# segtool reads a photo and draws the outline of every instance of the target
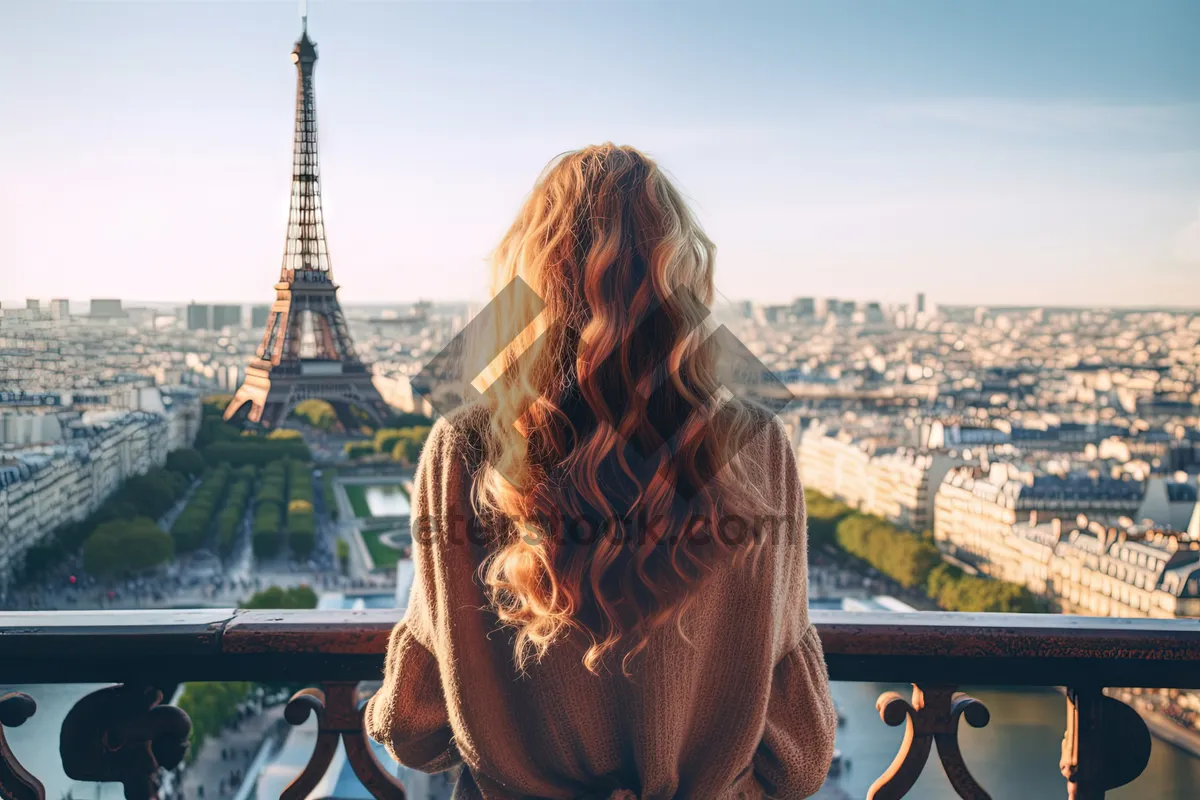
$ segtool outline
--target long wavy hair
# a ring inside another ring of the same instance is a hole
[[[616,652],[625,673],[653,630],[671,622],[686,639],[682,621],[698,587],[718,561],[739,559],[754,548],[753,536],[735,542],[714,533],[739,499],[748,496],[733,446],[752,428],[752,411],[735,398],[719,398],[718,357],[706,320],[713,297],[714,247],[675,188],[653,160],[631,147],[604,144],[561,155],[546,168],[493,256],[493,296],[507,304],[497,315],[500,321],[535,320],[509,341],[482,380],[490,413],[482,466],[474,485],[474,501],[480,512],[503,522],[481,573],[500,621],[515,630],[515,662],[520,669],[541,658],[556,638],[573,629],[589,637],[583,664],[594,673]],[[520,278],[532,292],[506,292]]]

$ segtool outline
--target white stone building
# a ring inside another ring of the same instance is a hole
[[[868,464],[871,458],[871,444],[856,439],[850,432],[818,425],[811,427],[802,434],[797,461],[802,482],[805,487],[830,497],[836,498],[856,508],[862,507],[867,495],[868,483]]]
[[[965,463],[959,458],[945,454],[922,452],[907,448],[871,457],[867,465],[867,488],[861,510],[887,520],[900,528],[919,532],[932,529],[934,521],[935,499],[938,489],[947,473],[953,468]]]
[[[100,506],[126,480],[164,463],[174,442],[170,432],[172,422],[168,416],[142,411],[87,412],[64,428],[60,443],[0,451],[0,593],[14,573],[22,567],[25,552],[64,525],[84,518]]]
[[[932,528],[936,493],[946,474],[953,468],[964,463],[961,458],[941,453],[924,452],[909,448],[889,448],[876,450],[874,438],[859,439],[846,430],[837,430],[817,425],[808,428],[800,438],[798,461],[802,481],[806,487],[889,521],[906,530],[923,531]]]
[[[1132,517],[1143,501],[1144,485],[1136,481],[1078,475],[1055,476],[1013,463],[999,462],[992,464],[987,472],[975,467],[964,466],[953,469],[947,474],[935,496],[934,539],[942,551],[997,578],[1006,572],[1005,561],[1010,556],[1008,541],[1018,523],[1034,523],[1052,519],[1073,520],[1080,514],[1109,518]]]

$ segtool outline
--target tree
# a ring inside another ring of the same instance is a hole
[[[926,588],[927,594],[941,605],[940,599],[944,593],[949,591],[951,587],[963,579],[965,573],[958,566],[942,563],[931,570],[927,580]]]
[[[894,560],[892,575],[904,588],[924,587],[930,571],[941,563],[941,555],[932,544],[910,534],[906,534],[893,529],[885,533],[889,536],[887,540]]]
[[[207,739],[219,734],[224,727],[236,717],[239,705],[246,700],[253,688],[253,684],[248,682],[198,682],[185,684],[178,702],[179,708],[185,712],[192,722],[191,747],[188,756],[189,761],[193,759]]]
[[[251,465],[239,469],[225,499],[224,508],[219,512],[216,523],[218,549],[226,555],[232,552],[250,497],[250,492],[254,479],[255,470]]]
[[[126,481],[115,495],[116,502],[129,502],[136,510],[136,514],[157,518],[169,511],[186,491],[187,479],[178,473],[158,468],[153,468],[142,474],[134,476]]]
[[[86,518],[65,524],[52,534],[60,554],[58,560],[68,554],[77,552],[96,528],[110,521],[131,521],[139,517],[159,518],[186,494],[189,479],[179,472],[158,468],[152,468],[143,474],[130,478]],[[39,559],[49,558],[49,554],[40,552],[33,555],[33,567],[40,567]]]
[[[173,539],[158,527],[154,520],[144,517],[139,517],[132,520],[112,520],[97,527],[84,543],[83,551],[84,567],[89,573],[105,576],[120,576],[137,573],[166,562],[174,555]]]
[[[347,457],[352,460],[368,456],[373,455],[377,452],[373,442],[347,442],[344,446],[344,451]]]
[[[270,439],[265,437],[243,436],[234,441],[218,441],[203,448],[201,452],[210,465],[228,463],[236,467],[250,464],[260,466],[286,458],[291,458],[303,461],[311,461],[311,451],[303,440],[289,439]]]
[[[222,555],[227,555],[231,554],[236,541],[240,523],[241,523],[243,510],[241,502],[235,503],[232,498],[230,502],[219,514],[216,521],[217,531],[217,546]]]
[[[24,557],[24,574],[28,577],[37,577],[52,567],[62,562],[66,554],[61,544],[53,537],[48,537],[47,541],[35,545],[26,550]]]
[[[279,506],[283,505],[285,492],[282,479],[272,479],[264,478],[256,495],[256,501],[259,503],[272,503]]]
[[[1033,613],[1044,610],[1044,604],[1024,587],[1008,582],[967,575],[957,568],[941,565],[931,572],[928,585],[929,595],[945,610],[972,612]]]
[[[281,517],[279,506],[272,503],[266,503],[256,506],[252,534],[252,547],[255,555],[261,557],[268,557],[277,555],[282,546]]]
[[[303,499],[293,499],[288,504],[288,512],[289,516],[296,515],[312,515],[313,511],[313,506],[311,502]]]
[[[284,589],[276,585],[271,586],[254,594],[240,606],[244,609],[312,609],[316,607],[318,598],[314,590],[304,584]]]
[[[427,424],[400,428],[386,428],[378,430],[373,437],[372,443],[376,452],[391,456],[393,460],[409,463],[416,461],[431,428]]]
[[[271,431],[267,436],[267,440],[303,440],[303,434],[299,431],[281,428]]]
[[[315,529],[304,525],[297,525],[296,530],[290,530],[288,539],[291,550],[297,557],[303,559],[308,557],[312,552],[315,546]]]
[[[224,411],[232,400],[232,395],[215,395],[205,398],[202,402],[202,411],[200,427],[194,446],[202,450],[207,446],[215,442],[237,440],[241,434],[237,426],[225,422],[223,418]]]
[[[308,462],[296,461],[290,461],[287,467],[287,475],[288,495],[289,499],[303,499],[311,503],[313,499],[312,464]]]
[[[931,570],[941,562],[941,555],[930,542],[907,531],[901,531],[880,518],[856,513],[844,518],[836,525],[836,538],[839,545],[848,552],[862,559],[906,588],[924,587]]]
[[[843,518],[852,513],[852,509],[845,504],[825,497],[815,492],[805,490],[805,498],[810,549],[821,546],[836,546],[836,529]]]
[[[233,399],[234,396],[230,394],[216,394],[205,397],[202,401],[202,413],[222,416]]]
[[[235,425],[226,422],[220,414],[202,416],[200,427],[195,443],[196,447],[203,451],[209,445],[220,442],[238,442],[242,437],[241,433]]]
[[[103,507],[92,514],[88,519],[78,522],[70,523],[64,526],[56,533],[56,537],[66,552],[73,553],[77,552],[91,532],[102,520],[99,515]],[[137,514],[130,514],[129,519],[133,518]]]
[[[372,441],[375,452],[380,453],[389,453],[400,440],[402,435],[400,429],[390,428],[381,428],[375,432]]]
[[[984,612],[1039,612],[1047,610],[1047,604],[1021,585],[968,574],[958,567],[944,563],[929,533],[919,534],[898,529],[883,519],[854,512],[842,504],[814,492],[805,492],[810,536],[826,534],[828,525],[833,524],[835,544],[846,552],[860,559],[907,588],[920,588],[941,608],[953,611]]]
[[[339,513],[335,495],[334,480],[336,476],[336,472],[331,469],[325,469],[322,474],[321,479],[321,489],[324,508],[327,515],[332,519],[336,521],[338,519]]]
[[[292,410],[292,415],[302,419],[314,428],[327,432],[332,431],[338,426],[339,422],[336,412],[331,404],[326,401],[318,399],[310,399],[301,402]]]
[[[220,507],[231,478],[231,468],[224,464],[206,472],[201,483],[172,527],[171,532],[179,552],[188,552],[196,549],[203,544],[208,535],[217,512]]]
[[[181,448],[168,454],[166,462],[166,470],[182,474],[190,478],[198,476],[203,473],[208,465],[199,451],[192,448]]]
[[[302,499],[290,500],[288,505],[287,520],[288,538],[291,549],[298,557],[305,558],[312,552],[315,542],[316,526],[312,503]]]
[[[403,429],[399,438],[390,452],[393,460],[408,464],[414,464],[419,458],[425,442],[431,429],[425,426]]]
[[[407,412],[396,412],[387,423],[387,427],[395,428],[419,427],[417,426],[431,427],[433,424],[433,419],[422,414]]]

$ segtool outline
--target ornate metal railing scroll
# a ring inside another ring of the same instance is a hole
[[[303,800],[317,784],[328,768],[340,738],[345,748],[346,756],[359,780],[374,798],[385,800],[405,800],[406,794],[403,784],[386,770],[376,757],[364,729],[363,706],[358,693],[358,682],[335,681],[323,683],[323,690],[309,688],[295,693],[285,711],[285,718],[292,725],[302,725],[313,713],[317,716],[318,734],[313,753],[301,774],[283,792],[280,800]]]
[[[45,791],[42,783],[21,765],[12,751],[5,736],[4,727],[19,727],[36,712],[36,703],[29,695],[19,692],[9,692],[0,695],[0,795],[9,800],[45,800]]]
[[[937,686],[924,689],[914,683],[911,703],[895,692],[886,692],[879,697],[876,705],[883,721],[891,727],[906,724],[905,735],[900,749],[887,771],[873,783],[868,792],[867,800],[896,800],[905,796],[919,778],[934,745],[948,778],[959,796],[968,800],[991,800],[990,796],[971,775],[964,762],[957,738],[959,718],[965,718],[972,727],[981,728],[990,721],[989,711],[980,701],[956,691],[954,686]]]
[[[191,731],[191,721],[180,708],[162,704],[165,691],[156,687],[131,684],[107,687],[84,697],[68,713],[63,721],[60,738],[60,751],[64,772],[74,780],[90,782],[118,782],[123,784],[126,800],[152,800],[158,797],[160,770],[177,767],[187,753]]]

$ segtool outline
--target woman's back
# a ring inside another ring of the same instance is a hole
[[[564,155],[545,171],[493,258],[493,301],[475,330],[490,328],[494,340],[461,361],[453,398],[480,392],[477,401],[437,423],[419,463],[413,522],[416,574],[407,615],[393,635],[384,687],[370,706],[371,731],[408,765],[437,770],[464,761],[463,792],[488,797],[585,797],[625,790],[646,797],[806,796],[820,785],[832,754],[834,718],[820,646],[807,620],[803,497],[789,443],[771,414],[728,389],[746,363],[732,334],[709,323],[715,251],[680,195],[654,162],[632,148],[603,145]]]
[[[409,614],[393,636],[384,686],[371,704],[368,720],[371,735],[389,745],[397,761],[432,772],[465,761],[460,796],[563,798],[603,797],[622,788],[641,798],[805,797],[819,789],[828,768],[836,724],[820,644],[807,619],[802,494],[787,439],[775,424],[746,445],[745,457],[777,512],[753,523],[766,535],[756,558],[720,566],[700,588],[693,610],[682,619],[683,636],[672,626],[655,630],[628,677],[617,668],[593,674],[580,665],[589,642],[584,636],[560,640],[522,674],[514,667],[512,639],[497,624],[477,575],[492,535],[471,512],[470,483],[479,466],[478,430],[486,423],[484,411],[476,407],[435,425],[418,471],[413,506],[416,571]],[[734,539],[745,534],[747,521],[730,521],[723,535]]]

